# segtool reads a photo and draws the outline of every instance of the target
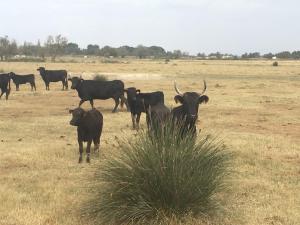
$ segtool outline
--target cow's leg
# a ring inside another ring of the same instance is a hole
[[[139,130],[139,125],[141,113],[138,113],[136,119],[136,129]]]
[[[83,147],[83,141],[79,140],[78,139],[79,149],[79,154],[80,154],[78,163],[81,163],[82,161]]]
[[[93,139],[94,147],[94,152],[99,152],[100,140],[100,135],[98,136]]]
[[[115,106],[112,112],[115,113],[117,110],[117,108],[119,104],[119,98],[114,98],[115,102]]]
[[[86,101],[81,99],[79,103],[79,107]]]
[[[10,93],[10,89],[7,89],[6,92],[6,100],[8,100],[8,97]]]
[[[90,103],[92,107],[93,110],[94,106],[93,99],[90,99]]]
[[[134,130],[136,127],[136,115],[132,113],[131,112],[131,116],[133,128]]]
[[[32,91],[33,91],[33,87],[34,87],[32,82],[30,82],[31,90]]]
[[[0,100],[1,98],[4,93],[2,89],[1,91]]]
[[[65,82],[65,89],[68,90],[68,79],[66,77]]]
[[[19,91],[19,84],[16,84],[16,91]]]
[[[65,88],[65,82],[66,81],[62,80],[62,90],[66,89]]]
[[[32,84],[34,88],[35,92],[36,90],[36,86],[34,81]]]
[[[92,141],[93,140],[89,140],[87,143],[87,147],[86,152],[87,153],[86,160],[87,163],[90,163],[90,149]]]

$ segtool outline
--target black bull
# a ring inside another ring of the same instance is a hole
[[[163,92],[159,91],[147,93],[141,93],[140,90],[133,87],[131,87],[124,90],[127,94],[128,105],[130,109],[132,121],[133,129],[139,129],[139,125],[141,113],[143,112],[147,114],[147,123],[149,124],[150,107],[152,107],[158,104],[164,105],[164,96]]]
[[[35,78],[33,74],[23,75],[18,75],[12,72],[11,71],[10,76],[16,86],[16,91],[19,91],[19,86],[20,84],[24,84],[29,83],[31,86],[31,91],[36,90],[35,82]]]
[[[85,101],[89,101],[93,109],[94,105],[93,99],[99,99],[104,100],[112,98],[115,102],[115,106],[112,112],[116,112],[116,111],[121,99],[121,107],[123,107],[124,103],[125,103],[127,107],[127,102],[125,97],[124,96],[124,83],[120,80],[106,81],[84,80],[80,78],[76,77],[75,77],[67,79],[72,82],[72,84],[71,88],[77,90],[79,96],[81,100],[80,99],[79,106],[85,102]]]
[[[46,89],[46,90],[50,90],[49,86],[50,82],[57,82],[61,81],[63,86],[62,90],[66,89],[66,90],[68,89],[67,72],[66,70],[47,70],[43,67],[41,67],[36,70],[39,71],[42,78],[45,83]]]
[[[209,100],[208,96],[202,94],[204,94],[206,90],[206,83],[204,80],[204,88],[202,92],[201,93],[193,92],[188,92],[182,93],[178,88],[176,82],[175,82],[174,86],[176,91],[178,95],[175,96],[174,99],[176,103],[181,103],[181,106],[176,107],[171,111],[172,115],[174,121],[178,122],[184,131],[190,131],[195,134],[196,132],[196,124],[198,117],[198,115],[199,105],[203,103],[207,103]]]
[[[8,97],[10,93],[11,88],[10,83],[10,75],[8,74],[0,74],[0,86],[1,92],[0,99],[5,92],[6,96],[6,100],[8,100]]]

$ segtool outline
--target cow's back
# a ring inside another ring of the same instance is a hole
[[[100,81],[88,80],[84,80],[80,86],[77,90],[79,94],[80,98],[87,100],[92,98],[93,99],[104,99],[102,100],[108,99],[114,97],[118,97],[122,95],[124,87],[124,83],[123,82],[118,80],[110,81]]]
[[[84,117],[83,117],[81,122],[79,126],[78,127],[78,138],[84,141],[86,141],[94,139],[96,137],[101,135],[103,124],[103,117],[102,113],[95,109],[91,109],[93,110],[88,111]]]

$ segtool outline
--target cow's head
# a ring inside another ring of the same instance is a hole
[[[204,94],[206,90],[206,83],[204,79],[204,87],[202,92],[201,93],[193,92],[187,92],[183,93],[178,89],[176,81],[174,83],[174,88],[178,95],[175,96],[174,99],[176,103],[180,102],[183,106],[186,118],[189,120],[196,120],[198,115],[198,112],[199,104],[203,103],[207,103],[209,100],[208,96],[202,94]]]
[[[124,89],[124,93],[125,92],[127,93],[127,97],[128,101],[136,101],[137,97],[137,94],[141,93],[140,92],[140,90],[133,87],[129,87],[131,88]]]
[[[72,84],[71,87],[71,89],[75,89],[79,87],[79,86],[83,81],[84,80],[80,77],[71,77],[73,78],[68,78],[69,82],[70,80]]]
[[[10,72],[9,74],[10,78],[14,79],[12,78],[14,78],[16,74],[14,72]]]
[[[79,107],[72,110],[69,110],[69,113],[72,114],[72,118],[70,122],[70,125],[75,126],[79,126],[81,120],[84,116],[86,112],[85,110]]]
[[[43,73],[45,71],[45,67],[40,67],[36,70],[39,71],[41,73]]]

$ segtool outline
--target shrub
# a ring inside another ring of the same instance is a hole
[[[196,217],[200,215],[209,215],[218,207],[218,199],[216,195],[225,188],[226,179],[230,162],[230,155],[222,142],[208,136],[200,136],[197,142],[190,139],[190,133],[180,139],[180,130],[167,123],[164,129],[157,132],[139,132],[133,142],[120,141],[120,150],[109,156],[96,168],[93,180],[92,190],[96,190],[83,208],[84,214],[93,220],[94,224],[118,224],[139,223],[144,224],[156,221],[164,221],[168,218],[182,218],[186,215],[192,215]]]
[[[274,66],[278,66],[279,65],[277,61],[275,61],[275,63],[274,61],[272,65]]]
[[[107,81],[108,80],[106,76],[104,75],[100,75],[98,74],[94,76],[94,80],[101,81]]]

